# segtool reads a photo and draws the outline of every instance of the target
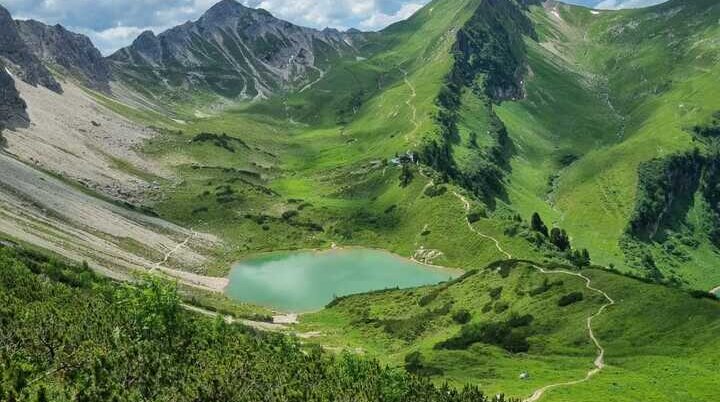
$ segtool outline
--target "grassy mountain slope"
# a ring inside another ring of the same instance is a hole
[[[595,262],[643,270],[636,250],[625,246],[623,239],[638,198],[638,168],[644,162],[691,149],[699,144],[693,142],[690,128],[707,120],[720,107],[712,82],[716,81],[718,48],[716,44],[718,7],[710,1],[672,1],[653,8],[630,11],[599,13],[577,7],[555,4],[532,8],[531,16],[540,35],[538,43],[527,41],[530,73],[527,80],[527,98],[519,102],[505,102],[498,110],[519,150],[515,159],[509,184],[511,204],[526,215],[534,209],[569,231],[577,245],[591,249]],[[662,250],[664,246],[640,245],[641,249],[648,248],[667,277],[677,276],[695,286],[707,287],[720,279],[708,262],[714,258],[714,252],[700,230],[689,229],[689,236],[699,238],[699,246],[684,251],[691,259],[680,261]]]
[[[327,309],[303,318],[302,330],[320,332],[313,342],[353,350],[357,348],[392,365],[401,365],[440,381],[448,380],[455,384],[474,383],[491,393],[502,390],[516,397],[525,397],[544,385],[581,379],[592,366],[596,351],[588,336],[585,320],[607,301],[601,295],[586,288],[584,280],[565,274],[543,274],[524,263],[504,263],[478,271],[472,271],[454,283],[409,290],[392,290],[338,299]],[[580,272],[592,280],[592,287],[605,290],[616,303],[593,321],[594,333],[606,351],[604,372],[586,383],[549,391],[545,398],[550,401],[712,400],[714,391],[711,385],[719,380],[712,362],[718,358],[717,340],[710,334],[720,326],[718,301],[695,299],[685,292],[647,283],[605,271],[590,269]],[[582,300],[563,306],[559,305],[561,300],[574,293],[583,295]],[[503,335],[497,324],[511,329],[512,336]],[[489,324],[495,325],[492,333],[479,330]],[[420,352],[420,361],[408,359],[414,352]],[[518,378],[523,371],[529,373],[529,380]],[[448,340],[454,340],[453,347],[448,346]]]

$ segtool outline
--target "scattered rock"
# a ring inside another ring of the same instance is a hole
[[[435,259],[436,259],[443,255],[443,252],[433,249],[426,249],[422,246],[417,250],[416,250],[412,258],[414,260],[426,264],[432,265]]]

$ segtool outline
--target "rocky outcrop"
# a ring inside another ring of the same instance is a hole
[[[23,40],[18,32],[17,25],[7,10],[0,5],[0,60],[4,63],[5,67],[17,77],[34,86],[41,85],[51,90],[59,93],[62,92],[62,88],[49,71],[35,55]]]
[[[29,49],[43,62],[55,67],[78,79],[84,84],[94,89],[109,91],[109,83],[111,75],[109,65],[98,50],[86,36],[68,31],[60,25],[50,26],[34,20],[16,22],[19,34]]]
[[[354,56],[353,39],[359,35],[344,33],[334,30],[317,30],[300,27],[278,19],[265,10],[248,8],[233,0],[223,0],[207,11],[199,20],[178,26],[156,36],[151,32],[143,32],[132,45],[117,52],[108,58],[120,80],[139,86],[160,82],[168,89],[195,89],[206,90],[228,98],[244,98],[265,97],[281,91],[300,88],[316,79],[337,57]]]
[[[7,71],[4,65],[0,62],[0,130],[7,128],[13,128],[17,126],[26,125],[29,120],[26,111],[26,104],[21,98],[15,86],[13,78]],[[4,141],[0,135],[0,147]]]

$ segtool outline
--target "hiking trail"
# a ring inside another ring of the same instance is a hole
[[[595,367],[586,373],[586,377],[574,381],[555,383],[544,386],[534,391],[531,396],[523,400],[523,402],[537,402],[544,396],[546,392],[556,388],[577,385],[588,381],[594,376],[601,372],[605,365],[604,357],[605,355],[605,350],[595,335],[593,329],[592,324],[593,320],[599,316],[608,308],[616,303],[606,292],[600,289],[593,287],[591,278],[579,273],[562,270],[548,270],[536,265],[531,265],[533,268],[546,275],[568,275],[578,277],[582,279],[586,282],[586,288],[603,296],[607,301],[593,314],[586,319],[586,325],[589,337],[595,346],[597,351],[597,356],[593,363]],[[474,233],[482,237],[493,241],[498,251],[506,256],[508,260],[513,259],[512,255],[503,249],[500,242],[495,238],[485,234],[475,229],[466,216],[466,222],[470,230]],[[463,196],[456,192],[452,193],[461,200],[464,205],[465,211],[469,213],[471,205],[469,201]]]

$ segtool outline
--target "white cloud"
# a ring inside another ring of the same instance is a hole
[[[90,30],[80,27],[67,27],[72,31],[83,34],[89,37],[93,43],[103,54],[107,55],[112,53],[116,50],[125,46],[131,43],[144,31],[149,30],[156,32],[161,32],[171,27],[170,26],[160,27],[146,27],[124,26],[118,26],[98,31]]]
[[[359,28],[366,30],[376,30],[381,29],[391,24],[408,18],[422,8],[424,4],[418,3],[406,3],[397,12],[391,15],[380,12],[376,12],[359,24]]]

